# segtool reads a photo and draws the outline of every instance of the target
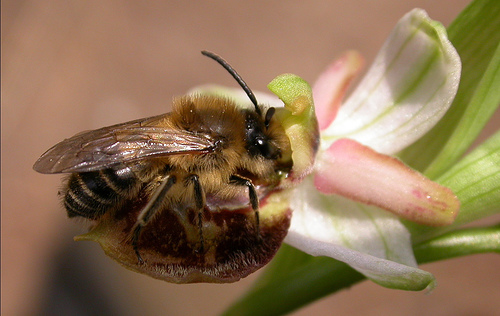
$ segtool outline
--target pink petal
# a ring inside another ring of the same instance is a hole
[[[379,152],[392,155],[407,147],[423,136],[439,121],[449,108],[456,94],[460,80],[461,64],[458,53],[446,36],[446,30],[440,23],[430,19],[425,11],[416,8],[401,19],[380,51],[363,79],[349,97],[343,102],[336,116],[334,124],[322,131],[323,148],[328,148],[333,141],[344,136],[369,146]]]
[[[370,148],[350,139],[340,139],[332,144],[319,158],[314,180],[316,188],[321,192],[327,194],[338,194],[360,202],[380,207],[396,214],[401,217],[421,224],[438,226],[451,224],[456,216],[459,209],[459,201],[451,190],[434,182],[405,165],[397,159],[377,152]]]
[[[364,64],[364,60],[358,52],[354,51],[347,51],[338,59],[328,66],[328,68],[322,73],[313,86],[313,93],[316,111],[320,129],[322,130],[328,127],[334,120],[344,95],[348,87],[354,76],[358,74]]]

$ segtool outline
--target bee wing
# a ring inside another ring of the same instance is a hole
[[[215,146],[215,140],[207,134],[195,134],[191,132],[167,126],[161,127],[158,122],[169,117],[163,115],[151,118],[133,121],[99,129],[80,133],[55,145],[42,155],[33,166],[34,170],[41,173],[68,173],[93,171],[110,167],[119,163],[135,161],[149,157],[193,153],[193,154],[211,152]]]

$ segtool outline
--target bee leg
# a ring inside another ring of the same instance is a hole
[[[205,196],[201,185],[199,180],[199,176],[195,174],[192,174],[186,177],[186,181],[193,183],[194,195],[195,205],[198,211],[198,225],[200,240],[200,247],[198,251],[202,254],[204,251],[204,241],[202,228],[203,224],[203,212],[205,204]]]
[[[144,227],[149,221],[157,212],[160,208],[161,204],[170,188],[175,184],[176,180],[175,176],[168,175],[163,179],[158,187],[154,192],[149,201],[146,205],[140,212],[137,218],[137,220],[132,230],[132,234],[131,238],[132,246],[137,256],[139,264],[143,264],[144,262],[139,252],[138,247],[138,243],[140,235]]]
[[[256,228],[257,237],[260,239],[261,238],[260,233],[260,229],[259,206],[259,201],[255,187],[251,181],[251,180],[238,175],[234,175],[230,177],[230,182],[237,185],[242,185],[247,186],[249,193],[249,198],[251,206],[255,214]]]

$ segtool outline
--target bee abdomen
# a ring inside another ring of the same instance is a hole
[[[64,200],[64,205],[67,211],[69,217],[74,217],[79,216],[91,219],[97,218],[115,206],[119,202],[127,197],[129,193],[139,182],[134,173],[128,168],[120,169],[106,169],[97,171],[72,174],[68,181],[68,185]]]

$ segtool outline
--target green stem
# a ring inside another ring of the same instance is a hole
[[[238,301],[226,311],[223,315],[258,315],[262,316],[267,315],[282,315],[288,313],[324,296],[348,287],[364,279],[364,276],[351,268],[346,264],[327,257],[317,257],[306,265],[301,267],[287,277],[278,282],[274,282],[264,287],[260,287],[244,296],[242,300]]]
[[[365,277],[346,264],[327,257],[311,257],[309,261],[304,260],[302,265],[279,279],[272,282],[263,282],[229,308],[223,315],[281,315],[289,313],[323,297],[349,287],[365,279]],[[416,259],[421,264],[467,255],[493,252],[500,253],[500,224],[491,227],[487,227],[463,229],[451,232],[417,245],[414,248]]]
[[[419,263],[425,263],[458,257],[467,255],[493,252],[500,253],[500,224],[495,226],[489,227],[474,228],[457,230],[443,235],[426,242],[419,244],[414,247],[414,253]]]

